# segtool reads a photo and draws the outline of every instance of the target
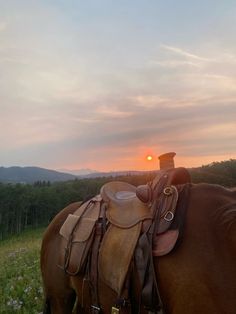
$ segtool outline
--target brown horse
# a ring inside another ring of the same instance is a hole
[[[217,185],[201,184],[191,184],[185,220],[182,240],[169,254],[158,258],[154,258],[154,262],[158,284],[165,314],[207,314],[211,313],[218,314],[236,314],[236,190],[229,190]],[[73,213],[78,207],[80,203],[73,203],[61,211],[54,219],[46,230],[43,240],[41,254],[41,266],[45,296],[45,306],[44,313],[61,314],[72,313],[91,313],[91,301],[88,286],[82,275],[78,276],[70,276],[57,266],[58,250],[60,239],[59,230],[70,212]],[[116,299],[116,293],[99,280],[99,301],[104,314],[110,313]],[[131,303],[136,304],[136,286],[134,277],[134,293]],[[138,313],[134,305],[130,312]],[[140,313],[148,313],[142,307]]]

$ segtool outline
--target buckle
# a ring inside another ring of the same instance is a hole
[[[164,188],[163,193],[168,196],[173,194],[173,188],[170,186],[168,186]]]
[[[114,306],[111,308],[111,314],[119,314],[120,313],[120,309]]]
[[[101,310],[101,308],[95,305],[91,305],[92,310],[96,313],[99,313]]]
[[[164,216],[164,220],[166,220],[168,222],[172,221],[174,217],[174,216],[173,212],[169,211],[168,210]]]

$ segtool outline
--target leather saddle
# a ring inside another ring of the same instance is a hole
[[[146,255],[145,251],[141,252],[141,239],[147,238],[145,245],[150,247],[150,251],[155,256],[161,256],[169,253],[174,247],[179,235],[179,228],[175,221],[176,209],[179,205],[179,185],[183,185],[190,182],[190,176],[188,172],[185,168],[176,168],[165,171],[159,171],[155,179],[147,184],[137,187],[127,183],[116,181],[107,183],[101,188],[100,195],[85,204],[74,213],[73,217],[68,217],[61,229],[60,233],[64,239],[63,242],[62,252],[67,252],[64,262],[64,270],[71,274],[75,275],[82,271],[85,262],[89,252],[93,251],[93,242],[96,242],[96,222],[100,220],[104,221],[102,236],[99,232],[99,249],[97,266],[99,277],[121,297],[129,272],[131,261],[139,255]],[[75,266],[79,263],[79,267]]]
[[[149,232],[153,232],[151,247],[154,256],[161,256],[169,253],[174,247],[179,235],[178,228],[170,230],[170,227],[174,221],[179,195],[176,185],[180,185],[190,182],[190,176],[185,168],[177,168],[165,171],[160,171],[154,180],[148,184],[136,187],[124,182],[110,182],[105,184],[101,189],[101,196],[107,205],[106,216],[110,224],[108,229],[103,238],[100,249],[98,265],[99,267],[99,273],[104,282],[108,285],[120,295],[124,285],[129,266],[136,250],[140,236],[145,232],[148,232],[155,220],[155,228]]]
[[[159,233],[164,232],[169,226],[168,222],[173,220],[178,198],[178,192],[175,186],[191,182],[189,172],[184,168],[176,168],[165,171],[160,171],[153,181],[147,184],[136,187],[128,183],[119,181],[114,181],[104,184],[100,190],[100,194],[103,200],[107,204],[106,217],[111,224],[121,228],[130,228],[141,221],[153,219],[154,211],[153,207],[155,200],[163,194],[167,196],[165,201],[162,205],[160,217],[164,219],[168,224],[159,227]]]

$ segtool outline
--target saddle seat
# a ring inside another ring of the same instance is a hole
[[[119,181],[115,181],[107,183],[102,187],[100,192],[103,199],[107,204],[107,208],[106,215],[109,222],[118,227],[123,228],[130,228],[142,221],[148,219],[152,219],[152,215],[150,207],[142,202],[136,195],[136,187],[128,183]]]

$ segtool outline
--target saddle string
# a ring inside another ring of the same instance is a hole
[[[158,234],[158,228],[159,228],[162,211],[166,196],[163,193],[165,186],[166,188],[168,178],[168,174],[164,174],[160,179],[155,182],[151,182],[152,194],[152,199],[153,203],[151,206],[153,214],[153,220],[147,233],[147,240],[145,245],[144,243],[144,248],[149,251],[147,255],[149,256],[148,260],[145,262],[147,266],[145,275],[142,280],[143,281],[142,296],[142,300],[146,307],[152,311],[160,313],[164,313],[163,305],[158,287],[157,280],[157,275],[155,270],[152,252],[152,244],[155,234]]]
[[[158,198],[159,194],[161,194],[163,190],[168,177],[166,174],[164,177],[160,179],[156,182],[151,182],[150,186],[152,190],[152,200],[151,209],[153,213],[153,219],[147,231],[141,235],[140,239],[139,239],[137,248],[135,252],[135,260],[140,280],[141,288],[141,298],[146,308],[156,311],[160,311],[163,307],[157,283],[156,279],[156,275],[153,261],[152,250],[152,246],[153,238],[158,229],[158,226],[161,215],[161,206],[163,202],[162,197]]]
[[[90,273],[90,277],[89,275],[91,285],[92,303],[92,313],[100,313],[101,309],[99,304],[98,283],[98,258],[99,250],[102,239],[103,236],[106,231],[106,205],[105,203],[101,201],[100,206],[100,211],[98,221],[96,222],[94,239],[91,252],[91,260]]]
[[[157,206],[156,209],[154,219],[147,234],[147,237],[149,244],[147,247],[148,251],[148,262],[146,270],[145,279],[142,291],[142,300],[146,307],[147,308],[154,311],[158,310],[163,307],[162,306],[161,298],[160,297],[157,283],[156,278],[155,268],[154,268],[152,252],[152,247],[153,237],[157,228],[158,223],[160,218],[160,209],[159,211]]]

